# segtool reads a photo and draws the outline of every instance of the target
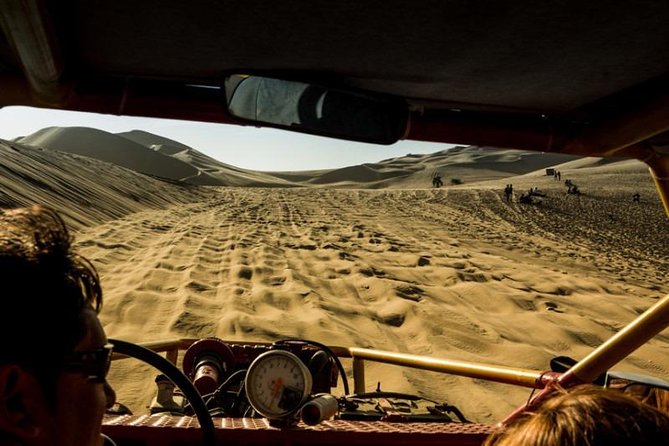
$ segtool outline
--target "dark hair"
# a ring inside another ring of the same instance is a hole
[[[510,423],[504,430],[492,435],[484,444],[488,446],[582,446],[658,446],[665,445],[669,436],[669,415],[624,393],[591,385],[581,385],[568,390],[558,390],[556,394],[543,403],[536,411],[527,413]]]
[[[72,351],[85,334],[83,314],[86,307],[98,312],[102,304],[102,293],[97,273],[91,263],[75,253],[71,248],[72,239],[63,220],[55,211],[39,206],[0,211],[0,363],[16,363],[32,369],[49,392],[49,379],[55,379],[58,361]]]

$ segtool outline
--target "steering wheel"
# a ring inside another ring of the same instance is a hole
[[[114,347],[114,351],[124,355],[138,359],[154,367],[166,376],[181,390],[193,409],[200,425],[202,432],[203,440],[203,444],[207,446],[216,446],[215,429],[213,421],[200,394],[189,379],[172,363],[164,357],[151,350],[136,344],[130,342],[114,339],[109,339],[109,341]]]

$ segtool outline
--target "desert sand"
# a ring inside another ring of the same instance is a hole
[[[666,272],[669,266],[669,224],[646,168],[637,161],[584,159],[529,152],[470,147],[428,155],[413,155],[345,169],[309,172],[253,172],[220,163],[176,142],[141,132],[108,136],[82,129],[53,129],[15,141],[0,142],[0,202],[4,208],[42,202],[59,210],[74,230],[77,247],[99,270],[106,295],[101,320],[109,337],[141,342],[175,338],[216,336],[226,340],[271,341],[287,338],[305,338],[332,345],[355,346],[546,371],[551,358],[562,354],[581,359],[668,292]],[[455,405],[472,421],[494,423],[528,398],[530,389],[397,367],[367,365],[367,387],[418,394]],[[155,371],[131,359],[114,363],[110,377],[120,401],[142,414],[155,392]],[[669,379],[669,337],[666,331],[616,367]],[[520,204],[517,197],[532,186],[547,194],[537,205]],[[110,159],[104,143],[123,138],[123,159]],[[567,195],[563,179],[572,179],[584,193],[580,196]],[[429,178],[439,171],[446,186],[432,189]],[[510,182],[515,187],[514,199],[506,203],[502,189]],[[545,175],[544,167],[558,167],[562,181]],[[640,202],[631,202],[634,192],[641,194]],[[153,171],[142,173],[145,161]]]

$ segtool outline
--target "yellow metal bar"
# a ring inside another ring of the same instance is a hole
[[[176,365],[178,361],[178,354],[179,350],[178,349],[174,349],[172,350],[167,350],[166,353],[166,359],[170,361],[172,363]]]
[[[364,360],[359,358],[353,358],[353,369],[354,389],[354,393],[359,394],[365,392],[365,367]]]
[[[379,350],[358,348],[330,347],[339,357],[353,357],[353,367],[354,393],[361,393],[365,391],[365,360],[414,368],[475,378],[533,388],[542,388],[541,377],[544,372],[540,371],[474,363],[452,360],[438,359],[422,356],[389,352]],[[185,350],[199,339],[183,338],[179,339],[163,340],[141,343],[139,345],[157,352],[172,352],[180,350]],[[123,359],[123,355],[114,355],[114,359]],[[271,345],[271,343],[253,342],[256,344]],[[171,357],[175,357],[175,353],[167,353]],[[229,341],[234,344],[240,341]]]
[[[167,352],[167,359],[176,364],[179,350],[185,350],[199,339],[180,338],[180,339],[163,340],[140,343],[137,344],[155,352]],[[111,360],[118,360],[128,358],[127,356],[116,353],[114,353]]]
[[[667,215],[669,216],[669,156],[658,156],[646,161],[650,168],[650,172],[655,184]]]
[[[559,381],[564,384],[575,378],[583,382],[591,382],[611,367],[622,360],[669,325],[669,294],[668,294],[636,319],[570,369],[567,373],[560,377]]]
[[[439,359],[415,355],[352,347],[349,350],[354,360],[369,360],[384,363],[468,377],[475,378],[533,388],[542,388],[541,378],[544,372],[526,369],[522,369],[452,360]]]
[[[176,349],[179,350],[186,350],[191,345],[199,339],[181,338],[180,339],[162,340],[148,342],[138,343],[138,345],[157,352],[162,352]]]

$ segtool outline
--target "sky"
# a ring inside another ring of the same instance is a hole
[[[344,141],[273,129],[173,120],[119,116],[14,106],[0,108],[0,139],[8,140],[31,134],[43,128],[55,126],[62,127],[89,127],[114,133],[141,130],[180,142],[224,163],[247,169],[266,171],[292,171],[337,168],[375,162],[408,154],[427,154],[447,149],[454,145],[409,141],[401,141],[389,146]]]

